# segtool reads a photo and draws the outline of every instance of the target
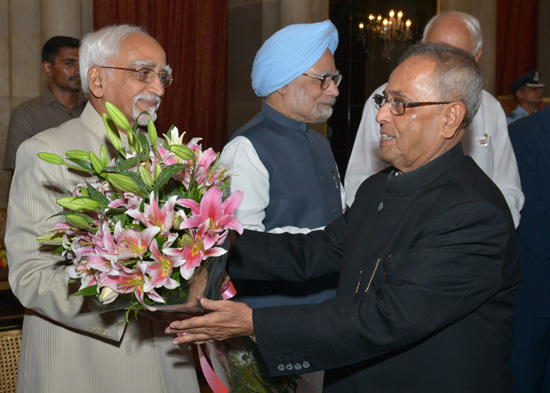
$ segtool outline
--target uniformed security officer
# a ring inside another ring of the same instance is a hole
[[[507,116],[507,121],[508,125],[518,119],[529,115],[535,112],[542,101],[544,84],[541,81],[541,77],[539,71],[531,71],[517,79],[507,87],[512,90],[518,104],[518,106],[511,112]]]

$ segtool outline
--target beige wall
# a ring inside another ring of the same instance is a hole
[[[451,11],[451,10],[464,12],[475,16],[480,22],[482,29],[484,42],[483,47],[483,53],[479,61],[479,64],[484,76],[484,88],[494,95],[495,82],[496,46],[496,12],[497,0],[440,0],[440,12]]]
[[[65,35],[80,38],[84,34],[92,29],[92,0],[0,0],[0,50],[2,54],[0,61],[1,70],[0,77],[0,164],[3,164],[5,144],[10,113],[13,108],[22,102],[37,96],[47,87],[48,81],[41,71],[41,47],[45,41],[55,35]],[[0,171],[0,208],[7,206],[9,187],[11,176],[7,171]]]

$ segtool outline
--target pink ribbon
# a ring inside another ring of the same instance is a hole
[[[214,393],[229,393],[229,390],[221,380],[215,373],[213,369],[208,361],[205,355],[200,344],[198,347],[198,352],[201,369],[206,380],[208,384]],[[235,296],[237,292],[234,286],[230,280],[228,285],[222,290],[222,299],[227,300]]]

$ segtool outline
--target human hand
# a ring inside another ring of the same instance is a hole
[[[204,298],[200,298],[200,304],[208,313],[202,316],[194,317],[184,320],[171,322],[169,327],[164,331],[168,334],[177,332],[178,336],[171,342],[174,344],[193,343],[200,344],[213,341],[221,341],[233,337],[248,336],[253,334],[254,330],[252,318],[252,309],[245,304],[226,300],[219,301],[215,301]]]

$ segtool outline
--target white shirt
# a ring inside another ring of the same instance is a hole
[[[483,90],[481,106],[472,123],[465,131],[462,141],[464,153],[472,157],[479,167],[489,176],[502,192],[508,204],[516,227],[519,225],[520,214],[524,201],[517,164],[513,149],[509,138],[506,117],[501,105],[491,94]],[[387,84],[385,84],[374,91],[365,104],[361,121],[349,161],[344,183],[346,187],[346,202],[349,207],[353,203],[357,190],[363,181],[368,177],[389,166],[377,157],[380,138],[380,126],[375,120],[377,112],[373,98],[374,94],[382,94]]]
[[[248,138],[241,136],[237,136],[227,143],[222,152],[220,158],[220,162],[226,165],[237,173],[231,177],[231,192],[238,190],[242,191],[244,195],[243,200],[237,212],[237,216],[245,228],[258,231],[265,231],[265,227],[263,223],[265,216],[265,210],[270,203],[269,190],[270,186],[269,173],[261,161],[254,147]],[[285,226],[271,229],[267,232],[276,233],[288,232],[291,233],[308,233],[313,229],[299,228],[292,226]],[[341,186],[342,212],[345,212],[345,194],[343,186]],[[322,227],[314,229],[322,229]]]

